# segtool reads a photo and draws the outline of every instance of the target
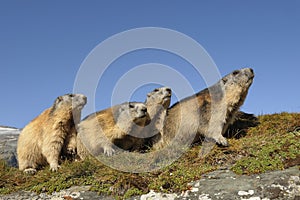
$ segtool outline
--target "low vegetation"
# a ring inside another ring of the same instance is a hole
[[[61,166],[58,173],[52,172],[47,168],[40,170],[35,176],[26,175],[14,168],[7,167],[4,162],[0,162],[0,194],[5,194],[20,190],[27,190],[34,191],[38,193],[45,192],[50,193],[64,189],[74,185],[87,185],[91,186],[91,190],[103,194],[112,195],[116,197],[123,198],[135,195],[146,193],[150,190],[169,192],[180,192],[189,189],[188,183],[201,178],[202,174],[215,170],[222,167],[227,167],[239,174],[252,174],[265,172],[269,170],[281,170],[293,166],[300,165],[300,113],[280,113],[282,114],[263,115],[258,117],[260,123],[258,126],[247,129],[241,130],[236,129],[231,138],[229,138],[230,147],[225,148],[216,146],[205,159],[199,159],[198,155],[201,145],[195,145],[175,162],[168,166],[156,171],[147,173],[127,173],[118,171],[108,167],[93,159],[89,159],[82,162],[73,162],[65,161]]]

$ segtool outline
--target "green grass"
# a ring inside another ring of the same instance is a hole
[[[61,166],[58,172],[50,172],[48,167],[40,171],[34,176],[22,174],[18,169],[7,167],[4,162],[0,162],[0,194],[5,194],[20,190],[28,190],[38,192],[36,193],[45,192],[50,193],[71,187],[73,185],[87,185],[91,186],[91,190],[103,194],[111,195],[117,198],[126,198],[135,195],[146,193],[150,190],[166,192],[180,192],[189,188],[188,183],[195,180],[200,179],[202,174],[212,171],[224,166],[229,167],[237,174],[250,174],[261,173],[270,170],[279,170],[300,164],[300,114],[294,113],[283,113],[277,114],[259,116],[260,125],[247,130],[245,136],[238,139],[233,138],[229,139],[230,147],[227,148],[215,147],[205,159],[199,159],[198,154],[201,146],[195,145],[179,159],[170,165],[154,172],[144,173],[127,173],[118,171],[110,168],[93,159],[88,159],[81,162],[73,162],[65,161]],[[141,162],[140,165],[147,164]]]
[[[300,114],[280,113],[282,114],[265,115],[259,117],[260,125],[249,130],[246,137],[240,139],[242,146],[237,149],[244,157],[238,160],[231,169],[238,174],[249,174],[265,172],[269,170],[276,170],[285,168],[296,165],[300,165]]]

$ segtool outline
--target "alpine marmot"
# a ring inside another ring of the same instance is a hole
[[[48,163],[51,171],[57,171],[59,167],[59,159],[62,153],[62,152],[66,153],[75,151],[76,145],[76,128],[81,116],[81,111],[88,99],[82,94],[67,94],[62,96],[57,97],[53,105],[42,113],[28,124],[21,132],[18,140],[17,151],[19,165],[19,169],[29,173],[35,173],[38,168],[44,166]]]
[[[160,87],[162,88],[157,88],[147,94],[147,97],[145,103],[148,112],[150,117],[150,123],[141,129],[140,128],[141,132],[134,132],[125,136],[124,138],[116,139],[114,142],[118,147],[124,150],[135,151],[142,151],[146,150],[157,140],[163,135],[163,129],[168,108],[170,104],[172,92],[169,87]]]
[[[134,132],[140,132],[140,129],[147,124],[150,120],[146,105],[142,103],[132,102],[128,103],[125,103],[118,105],[112,107],[92,114],[86,117],[79,125],[78,133],[77,138],[77,153],[81,159],[85,159],[89,155],[96,157],[102,153],[108,156],[113,155],[115,151],[114,148],[114,141],[125,137],[129,134],[134,134]]]
[[[176,138],[176,141],[182,144],[190,144],[202,135],[209,141],[226,146],[228,145],[227,140],[222,136],[228,127],[233,121],[238,110],[245,100],[249,88],[253,82],[254,74],[253,70],[250,68],[245,68],[240,70],[236,70],[222,78],[221,80],[212,86],[201,91],[174,104],[168,111],[164,129],[163,141],[161,146],[164,147],[168,145]]]

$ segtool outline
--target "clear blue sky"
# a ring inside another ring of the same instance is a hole
[[[0,87],[1,91],[0,110],[0,125],[14,126],[21,128],[45,109],[51,106],[57,96],[72,92],[75,78],[80,66],[88,54],[101,42],[115,34],[134,28],[147,27],[162,27],[175,30],[185,34],[194,39],[204,47],[216,64],[222,76],[242,67],[251,67],[255,70],[256,76],[245,103],[241,109],[247,112],[261,114],[286,111],[291,112],[300,112],[300,106],[299,78],[300,70],[300,1],[295,0],[283,1],[262,0],[240,1],[236,0],[220,1],[143,1],[139,0],[117,1],[26,1],[4,0],[0,3]],[[102,92],[97,92],[96,108],[99,110],[110,106],[110,93],[111,87],[109,80],[119,80],[115,75],[138,65],[150,63],[159,63],[179,69],[184,73],[186,69],[190,68],[189,64],[173,55],[164,52],[148,50],[129,54],[122,57],[115,62],[111,72],[106,74],[107,83],[100,83],[98,87],[103,88]],[[192,71],[187,70],[186,78],[191,80],[192,87],[197,91],[206,87],[203,82],[194,82]],[[145,91],[133,95],[132,100],[139,101],[144,101]],[[152,89],[151,85],[143,88],[148,90]]]

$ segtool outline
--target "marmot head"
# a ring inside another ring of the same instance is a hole
[[[141,126],[146,126],[149,122],[150,124],[150,117],[147,111],[147,107],[144,103],[132,102],[128,102],[112,107],[113,116],[115,121],[117,125],[121,130],[125,132],[129,132],[129,128],[130,129],[136,125]]]
[[[69,110],[76,110],[81,111],[84,106],[87,102],[87,97],[81,94],[65,94],[65,95],[57,97],[54,103],[54,106],[53,106],[55,110],[61,108],[69,108]]]
[[[150,117],[147,111],[147,108],[145,104],[141,103],[133,102],[129,102],[131,103],[128,103],[129,110],[129,114],[131,118],[135,123],[141,126],[144,126],[150,119]]]
[[[225,86],[225,90],[228,88],[233,87],[234,85],[242,87],[246,89],[248,89],[252,83],[253,81],[254,76],[254,72],[253,69],[249,68],[243,68],[245,69],[237,70],[236,70],[222,78],[222,82],[223,82]]]
[[[165,108],[168,108],[170,104],[172,92],[170,88],[168,87],[160,87],[162,88],[157,88],[155,89],[151,92],[147,94],[146,104],[148,105],[155,104],[161,105]]]
[[[251,85],[253,81],[254,76],[254,72],[253,69],[249,68],[243,68],[245,69],[236,70],[222,78],[220,82],[225,85],[223,86],[224,90],[226,99],[226,102],[232,105],[237,103],[241,103],[245,99],[248,92],[248,90]]]

